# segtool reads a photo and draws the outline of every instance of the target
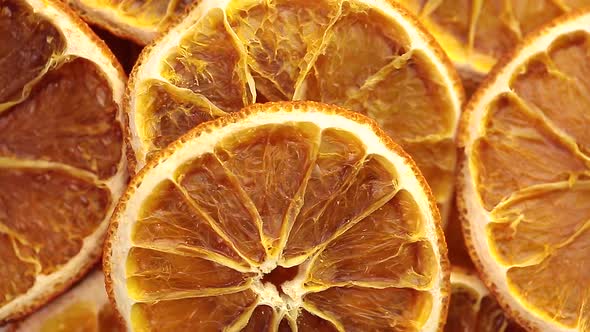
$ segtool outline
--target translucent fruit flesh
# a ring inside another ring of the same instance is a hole
[[[381,156],[367,154],[364,144],[350,132],[334,129],[321,130],[316,125],[304,122],[264,125],[234,133],[216,144],[213,153],[206,153],[179,167],[172,178],[157,186],[143,203],[132,236],[132,248],[126,260],[127,293],[136,303],[132,305],[131,324],[141,330],[174,329],[180,331],[230,328],[245,331],[290,331],[296,326],[302,331],[335,331],[387,327],[393,330],[419,331],[431,312],[433,297],[429,291],[440,268],[432,245],[425,232],[424,217],[412,194],[398,186],[399,176],[395,167]],[[268,267],[269,260],[279,265]]]
[[[0,3],[0,249],[0,260],[3,266],[0,272],[0,306],[7,304],[30,289],[38,276],[56,272],[81,250],[85,238],[93,233],[104,219],[113,200],[112,194],[104,182],[116,174],[122,154],[122,127],[116,117],[117,107],[113,98],[110,84],[98,66],[88,60],[64,54],[67,42],[60,29],[22,0],[10,0]]]
[[[162,55],[157,75],[135,83],[133,113],[141,147],[136,152],[140,166],[169,143],[197,124],[239,109],[256,101],[311,100],[341,105],[373,118],[386,132],[411,153],[419,165],[424,167],[427,180],[431,184],[438,202],[444,206],[451,198],[455,161],[452,144],[457,119],[449,90],[440,72],[422,50],[413,49],[409,37],[403,28],[380,10],[358,1],[239,1],[235,0],[221,8],[210,9],[196,24],[181,33],[180,41]]]
[[[588,316],[587,304],[590,300],[590,259],[584,254],[590,247],[589,219],[590,215],[589,184],[590,164],[587,143],[587,127],[590,122],[587,113],[590,101],[587,97],[589,92],[587,58],[590,35],[581,32],[563,35],[555,40],[547,51],[532,56],[511,80],[511,91],[499,96],[490,104],[484,121],[485,131],[474,143],[470,163],[476,171],[476,186],[485,208],[490,212],[491,220],[486,229],[495,259],[508,270],[506,275],[511,292],[545,319],[572,328],[584,329]],[[529,278],[535,276],[534,282]]]
[[[497,59],[523,40],[527,34],[559,16],[579,8],[590,5],[589,0],[562,1],[546,0],[532,1],[511,0],[507,1],[495,0],[478,1],[468,0],[397,0],[418,16],[457,65],[464,79],[468,83],[466,89],[471,91],[476,87],[493,65]]]

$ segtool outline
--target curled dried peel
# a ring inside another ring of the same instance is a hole
[[[584,127],[588,120],[587,52],[590,35],[585,26],[590,19],[587,12],[580,12],[555,22],[530,37],[496,71],[487,85],[482,88],[465,113],[461,143],[465,148],[464,161],[460,176],[461,187],[459,201],[464,219],[465,235],[475,262],[504,308],[524,326],[532,330],[551,331],[583,331],[587,329],[590,276],[587,272],[589,261],[585,254],[589,245],[588,226],[588,176],[590,172],[590,158],[587,151]]]
[[[105,258],[108,289],[128,325],[137,329],[186,329],[196,325],[205,328],[247,330],[265,326],[282,329],[312,327],[333,331],[388,326],[394,329],[436,331],[441,329],[447,300],[447,262],[436,207],[421,177],[410,159],[368,119],[336,108],[309,102],[264,104],[202,125],[171,145],[138,174],[114,216]],[[198,274],[187,267],[203,266]]]
[[[0,270],[0,322],[18,318],[39,307],[63,291],[85,273],[99,258],[107,220],[126,182],[126,163],[123,152],[122,115],[120,108],[124,91],[125,77],[119,65],[106,47],[79,18],[60,2],[8,0],[0,4],[0,95],[0,259],[4,267]]]
[[[131,77],[129,87],[129,137],[137,171],[153,156],[192,127],[211,119],[221,117],[256,102],[288,100],[310,100],[339,105],[368,116],[373,119],[413,157],[424,172],[446,217],[453,190],[453,175],[455,168],[454,139],[463,96],[456,74],[436,44],[411,16],[396,5],[384,0],[373,1],[361,0],[350,1],[332,0],[310,1],[301,0],[245,1],[230,0],[218,1],[207,0],[200,3],[176,26],[166,33],[143,54]]]

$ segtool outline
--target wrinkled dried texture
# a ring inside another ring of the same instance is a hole
[[[237,111],[252,100],[245,83],[245,67],[233,38],[227,30],[224,24],[224,13],[219,9],[214,9],[198,22],[198,26],[181,41],[174,51],[170,53],[164,63],[162,75],[176,86],[189,89],[206,98],[212,103],[224,111],[229,112]]]
[[[408,287],[424,289],[430,286],[436,273],[436,259],[432,248],[428,241],[421,240],[423,221],[418,205],[407,191],[401,190],[394,198],[330,243],[317,257],[311,269],[309,283],[327,285],[357,284],[364,285],[368,284],[374,287]]]
[[[452,131],[455,121],[452,103],[447,93],[446,83],[444,83],[437,69],[432,66],[426,56],[421,51],[414,51],[395,60],[366,81],[362,88],[354,94],[350,95],[345,105],[349,108],[376,120],[386,133],[397,141],[402,142],[425,138],[431,135],[440,135],[443,137],[433,137],[446,139]]]
[[[274,332],[276,324],[273,320],[276,314],[271,306],[263,305],[259,305],[253,312],[249,320],[247,325],[242,330],[242,332]]]
[[[229,326],[256,302],[256,296],[250,289],[242,292],[218,296],[155,302],[153,303],[137,303],[133,305],[131,312],[133,324],[132,328],[143,331],[176,331],[174,332],[194,331],[197,326],[199,331],[222,331],[225,327]]]
[[[103,179],[115,175],[122,153],[122,130],[120,122],[116,118],[117,106],[113,99],[111,88],[108,82],[97,66],[87,60],[76,58],[49,72],[35,87],[27,100],[0,114],[0,156],[53,161],[66,164],[93,172]]]
[[[401,143],[404,150],[410,154],[424,176],[438,202],[447,202],[453,194],[454,178],[456,163],[456,147],[453,138],[439,141],[425,141],[413,143]]]
[[[564,325],[572,328],[576,327],[581,316],[584,303],[590,302],[590,259],[587,254],[590,250],[590,224],[586,223],[584,229],[579,232],[566,242],[562,243],[559,247],[550,249],[549,255],[542,261],[529,266],[509,268],[507,275],[509,284],[523,301],[545,315]],[[535,282],[530,282],[531,276],[535,276]],[[556,271],[567,271],[567,273],[556,273]]]
[[[46,19],[33,13],[32,8],[22,0],[5,0],[0,3],[0,113],[3,109],[2,104],[8,102],[15,102],[26,96],[27,92],[25,86],[40,76],[51,63],[53,57],[61,55],[65,48],[65,39],[57,29]]]
[[[408,37],[402,29],[378,11],[368,8],[359,8],[360,4],[344,3],[342,15],[327,32],[321,52],[305,80],[305,99],[320,101],[328,103],[344,104],[352,94],[353,95],[377,76],[388,64],[400,62],[399,56],[408,51],[409,41]]]
[[[398,288],[377,289],[369,288],[351,287],[345,288],[335,287],[316,293],[310,293],[304,297],[304,303],[317,308],[322,312],[341,324],[345,330],[376,331],[386,329],[390,331],[419,331],[423,323],[424,318],[430,313],[432,302],[431,294],[412,289]]]
[[[332,129],[327,129],[322,132],[320,144],[318,151],[307,185],[304,197],[304,203],[292,225],[289,225],[288,230],[295,229],[295,232],[306,225],[314,222],[323,212],[339,193],[341,193],[352,180],[358,170],[362,165],[365,154],[365,147],[355,136],[343,131]]]
[[[545,122],[526,109],[525,105],[516,100],[514,96],[505,95],[500,97],[490,106],[485,122],[486,134],[474,143],[472,158],[472,163],[478,165],[477,176],[477,187],[486,209],[491,210],[502,200],[508,197],[511,193],[532,185],[558,181],[566,181],[588,172],[583,159],[569,146],[547,126]]]
[[[571,10],[590,5],[590,1],[586,0],[561,1],[545,0],[530,1],[514,0],[492,0],[484,1],[462,0],[429,0],[418,6],[415,0],[400,0],[399,2],[422,16],[422,19],[437,26],[443,33],[437,33],[439,41],[443,44],[449,43],[447,35],[458,41],[466,54],[479,53],[497,58],[523,39],[526,34],[555,18]]]
[[[127,285],[130,295],[135,301],[146,302],[152,302],[164,300],[173,300],[232,293],[244,288],[252,275],[240,273],[235,270],[205,259],[197,257],[192,257],[162,252],[149,249],[137,248],[132,248],[128,255],[126,265]]]
[[[306,310],[302,309],[297,319],[297,326],[299,332],[338,332],[337,328],[330,322],[324,319],[310,313]]]
[[[380,207],[391,198],[397,189],[397,173],[393,165],[379,156],[371,155],[366,160],[356,176],[347,183],[346,187],[337,194],[333,198],[320,213],[316,214],[312,219],[308,218],[305,223],[296,223],[290,232],[287,244],[284,250],[284,259],[288,259],[303,255],[307,255],[319,245],[324,243],[340,232]]]
[[[0,252],[4,266],[3,271],[16,273],[1,280],[12,280],[0,287],[0,304],[4,304],[30,287],[32,277],[39,273],[47,274],[55,271],[78,253],[86,236],[90,235],[104,218],[110,202],[110,194],[108,190],[58,171],[26,169],[8,169],[2,168],[0,172],[0,182],[2,186],[0,193],[0,233],[4,233],[1,239],[2,246],[6,249]],[[31,263],[35,268],[34,275],[30,267]],[[22,275],[23,279],[18,279],[14,277]],[[8,242],[12,248],[8,249]]]
[[[567,76],[576,83],[580,88],[587,92],[590,91],[590,64],[587,60],[587,57],[590,52],[590,38],[586,32],[580,32],[562,36],[552,43],[550,49],[549,56],[554,66],[552,69],[556,69],[563,74]]]
[[[517,194],[503,204],[493,210],[492,215],[494,222],[488,225],[488,233],[493,246],[502,263],[509,266],[536,263],[550,255],[583,228],[590,226],[590,191],[590,183],[584,182],[572,185],[565,183],[558,188],[552,188],[546,187]],[[547,204],[551,204],[551,209],[546,209]],[[563,285],[556,284],[559,289]]]
[[[189,199],[170,181],[164,181],[152,191],[151,195],[144,201],[140,214],[133,231],[132,238],[135,245],[165,252],[176,253],[180,255],[207,257],[220,262],[224,259],[211,255],[220,255],[242,265],[245,263],[226,240],[221,237],[190,203]]]
[[[509,320],[505,315],[501,308],[498,304],[491,296],[487,295],[482,298],[477,292],[468,286],[461,284],[455,284],[452,288],[451,301],[449,307],[449,312],[447,321],[444,332],[524,332],[525,330]]]
[[[590,107],[590,93],[583,85],[560,72],[552,70],[551,66],[544,63],[540,58],[530,61],[526,66],[526,71],[515,78],[512,86],[516,93],[535,109],[541,111],[549,120],[551,124],[576,141],[582,151],[586,153],[590,152],[590,132],[587,128],[587,124],[590,123],[590,115],[588,111]]]
[[[205,154],[197,159],[189,162],[180,168],[178,182],[187,192],[195,206],[199,209],[201,214],[216,225],[240,252],[252,260],[262,262],[265,256],[265,249],[261,243],[261,235],[259,231],[260,221],[251,202],[246,197],[235,178],[230,178],[218,159],[213,154]],[[220,209],[220,204],[223,204],[223,209]]]
[[[203,97],[190,92],[190,90],[182,90],[174,87],[167,83],[153,80],[143,83],[145,91],[138,96],[137,104],[139,106],[135,116],[142,119],[144,124],[142,136],[148,148],[148,155],[145,159],[151,159],[152,156],[185,133],[194,127],[203,122],[209,121],[221,114],[213,111],[214,106]]]
[[[266,99],[271,101],[291,99],[295,91],[297,81],[300,76],[305,73],[309,64],[315,60],[315,54],[320,48],[323,36],[331,20],[335,17],[337,10],[335,2],[324,1],[284,0],[277,0],[265,2],[255,2],[246,6],[231,4],[227,7],[233,8],[228,11],[228,20],[232,28],[245,46],[248,53],[248,63],[255,81],[257,90]]]
[[[317,143],[319,139],[320,129],[315,125],[308,123],[287,123],[279,125],[272,125],[257,127],[255,131],[248,129],[227,138],[218,144],[216,148],[216,154],[224,164],[235,176],[254,204],[262,220],[263,232],[269,240],[268,246],[274,245],[281,236],[281,232],[284,222],[289,215],[289,211],[296,208],[302,197],[305,183],[311,166],[317,152]]]

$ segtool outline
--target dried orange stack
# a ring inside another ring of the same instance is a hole
[[[590,332],[590,145],[586,127],[590,122],[590,21],[590,1],[241,0],[151,1],[75,0],[0,0],[0,331],[341,331],[401,331],[496,332],[531,331]]]

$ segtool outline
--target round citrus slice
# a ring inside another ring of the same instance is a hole
[[[256,102],[288,100],[310,100],[339,105],[371,117],[412,156],[427,179],[445,216],[452,194],[456,158],[454,139],[463,96],[458,76],[438,46],[409,13],[386,0],[327,0],[313,1],[273,0],[231,1],[205,0],[192,10],[184,20],[143,53],[130,79],[128,108],[130,123],[130,140],[139,170],[151,156],[198,123],[219,117]]]
[[[67,3],[73,8],[87,21],[100,27],[110,31],[110,32],[123,38],[129,39],[144,46],[155,38],[182,14],[193,3],[199,0],[182,0],[178,1],[166,0],[154,0],[150,1],[138,0],[67,0]]]
[[[478,268],[502,305],[524,326],[536,331],[588,331],[590,327],[590,220],[590,140],[588,135],[590,98],[590,12],[581,12],[558,20],[534,33],[505,61],[499,65],[490,79],[477,93],[464,114],[460,144],[464,150],[460,175],[459,202],[467,244]]]
[[[447,322],[445,326],[445,331],[450,332],[523,332],[526,331],[516,324],[509,320],[493,297],[475,273],[470,270],[453,266],[451,273],[451,297]]]
[[[88,27],[60,2],[48,0],[5,0],[0,3],[0,285],[0,322],[16,318],[33,310],[61,292],[88,270],[99,258],[109,216],[123,188],[127,178],[123,144],[121,104],[124,92],[125,77],[114,57]]]
[[[444,322],[448,297],[448,264],[438,211],[430,191],[411,158],[366,117],[331,106],[310,102],[283,102],[252,106],[247,110],[203,124],[173,143],[155,158],[135,177],[113,216],[104,256],[107,288],[127,324],[134,330],[189,330],[264,331],[278,329],[282,331],[340,331],[385,329],[404,331],[440,331]]]
[[[29,332],[33,331],[44,332],[68,332],[73,331],[96,332],[122,332],[126,330],[118,318],[116,312],[109,301],[105,289],[103,271],[97,270],[87,276],[84,280],[40,310],[23,320],[9,325],[6,329],[7,332]]]
[[[590,0],[541,0],[533,1],[511,0],[507,1],[493,0],[476,1],[472,0],[459,1],[455,0],[396,0],[418,15],[420,20],[435,37],[457,67],[466,84],[466,88],[475,87],[490,70],[500,56],[504,54],[524,39],[526,35],[543,24],[574,9],[590,5]]]

